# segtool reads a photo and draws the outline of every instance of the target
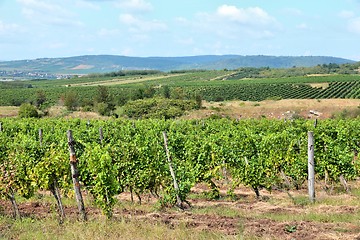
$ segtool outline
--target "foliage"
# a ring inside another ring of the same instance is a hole
[[[46,94],[44,90],[39,90],[36,92],[36,96],[35,103],[37,108],[41,108],[46,101],[47,99]]]
[[[100,115],[105,116],[109,116],[111,113],[111,107],[110,109],[109,104],[102,102],[98,103],[96,103],[95,107],[95,111],[99,113]]]
[[[158,98],[152,98],[150,99],[138,100],[130,102],[124,105],[123,110],[124,114],[130,118],[134,118],[136,119],[143,118],[147,118],[168,119],[178,117],[182,115],[187,111],[194,109],[198,107],[195,101],[187,100],[181,100]]]
[[[110,95],[109,92],[108,88],[106,86],[102,86],[100,84],[97,88],[97,92],[95,96],[94,101],[97,103],[108,103],[112,100]]]
[[[21,118],[37,118],[39,116],[35,106],[34,106],[29,103],[22,103],[19,109],[18,116]]]
[[[172,206],[176,201],[176,193],[184,201],[194,185],[200,183],[208,184],[209,190],[208,197],[215,198],[220,197],[217,181],[224,178],[231,179],[231,188],[227,189],[230,193],[239,185],[249,186],[258,195],[261,188],[270,190],[275,186],[280,189],[284,185],[284,175],[292,185],[286,188],[299,189],[307,178],[307,131],[313,131],[315,137],[316,177],[319,182],[326,178],[328,183],[338,183],[341,176],[348,180],[359,178],[359,164],[357,160],[357,154],[360,150],[359,120],[321,120],[315,129],[312,122],[304,120],[284,121],[269,120],[265,119],[236,121],[228,119],[209,119],[200,121],[172,120],[120,120],[94,121],[51,119],[4,119],[2,122],[3,130],[0,134],[0,195],[5,198],[10,192],[29,198],[39,189],[51,189],[55,179],[62,192],[72,192],[68,160],[68,148],[65,134],[68,129],[73,129],[76,153],[79,161],[80,180],[107,217],[111,217],[116,195],[124,191],[129,191],[137,196],[140,202],[143,193],[149,193],[156,197],[162,206]],[[166,158],[162,136],[164,130],[168,135],[168,145],[180,191],[175,193]],[[44,136],[41,146],[39,142],[38,131],[43,128]],[[98,134],[100,126],[104,131],[104,138],[100,143]]]
[[[91,194],[94,196],[95,203],[101,208],[106,216],[110,218],[112,215],[112,211],[113,207],[116,202],[114,197],[118,192],[119,184],[116,180],[116,176],[117,172],[116,165],[114,165],[107,146],[103,147],[96,143],[88,143],[85,149],[85,155],[83,156],[86,160],[85,164],[83,164],[83,173],[86,172],[89,176],[85,182],[86,185],[91,186],[89,189]]]
[[[170,90],[169,86],[166,85],[162,87],[162,92],[163,98],[170,98]]]
[[[76,110],[76,109],[79,105],[78,97],[77,93],[73,91],[69,91],[63,95],[64,106],[66,106],[67,110],[72,111]]]

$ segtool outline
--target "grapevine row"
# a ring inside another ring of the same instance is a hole
[[[284,185],[284,175],[294,188],[300,188],[307,177],[307,131],[314,130],[316,144],[315,149],[316,173],[318,179],[337,182],[341,176],[348,180],[355,179],[358,175],[357,153],[360,149],[360,120],[321,121],[315,129],[312,122],[302,120],[290,122],[271,120],[251,120],[235,121],[226,119],[194,121],[176,120],[169,121],[149,120],[133,121],[127,120],[93,121],[50,119],[26,120],[3,119],[0,135],[0,166],[2,173],[0,180],[0,193],[2,197],[18,196],[31,197],[38,190],[55,191],[57,186],[64,193],[72,193],[72,187],[66,131],[72,128],[75,141],[74,145],[79,164],[80,180],[85,188],[93,197],[95,202],[107,216],[111,216],[116,194],[128,191],[140,201],[144,193],[150,193],[158,198],[159,203],[164,206],[175,204],[177,194],[183,202],[193,186],[198,183],[205,183],[209,186],[211,197],[220,197],[216,179],[231,178],[230,193],[239,185],[249,186],[258,195],[261,188],[271,189],[275,186],[280,187]],[[180,190],[174,189],[165,151],[162,132],[167,132],[169,149]],[[103,140],[99,138],[99,128],[103,129]],[[43,133],[41,145],[38,132],[40,128]]]

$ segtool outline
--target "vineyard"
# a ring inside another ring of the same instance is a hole
[[[313,87],[308,84],[296,84],[284,83],[280,84],[274,83],[264,84],[266,83],[258,84],[242,84],[234,85],[236,84],[217,86],[205,86],[198,88],[193,88],[188,92],[194,91],[201,95],[205,99],[209,101],[217,101],[232,100],[236,99],[246,101],[261,101],[267,99],[277,98],[284,99],[320,99],[343,98],[360,98],[360,82],[356,81],[350,81],[348,82],[330,82],[328,87],[324,88],[320,87]]]
[[[66,93],[71,92],[76,93],[80,103],[85,103],[90,101],[96,92],[98,85],[107,85],[115,105],[122,105],[126,101],[134,100],[147,97],[142,93],[151,91],[155,95],[161,95],[166,85],[169,88],[172,95],[178,97],[179,90],[183,93],[181,97],[189,99],[195,95],[201,96],[203,100],[212,101],[237,100],[252,101],[260,101],[273,98],[290,99],[305,99],[360,98],[359,75],[339,75],[335,74],[323,76],[305,76],[270,78],[236,78],[236,71],[202,71],[161,74],[157,74],[146,76],[141,75],[112,77],[100,77],[96,78],[88,77],[81,77],[69,79],[57,80],[26,81],[2,84],[0,84],[2,95],[0,101],[0,105],[5,106],[18,106],[25,102],[34,102],[36,94],[39,90],[45,93],[48,105],[53,105],[58,104],[61,99]],[[317,86],[313,84],[327,84],[327,87]]]
[[[225,119],[196,121],[157,121],[153,120],[133,121],[124,120],[118,121],[92,121],[51,119],[39,120],[25,120],[3,119],[0,135],[1,148],[0,155],[2,175],[0,179],[0,192],[2,197],[10,199],[16,209],[16,195],[29,198],[40,190],[51,191],[60,204],[61,200],[60,192],[68,196],[73,195],[72,179],[75,175],[70,172],[68,143],[74,147],[78,165],[78,177],[84,190],[93,196],[95,203],[107,217],[111,218],[117,195],[123,192],[130,192],[131,196],[141,201],[144,194],[149,193],[158,199],[158,204],[163,207],[176,205],[181,208],[190,206],[187,198],[190,191],[196,184],[205,184],[209,187],[208,196],[213,199],[220,198],[219,189],[215,182],[222,179],[230,182],[227,194],[231,197],[235,189],[241,185],[253,190],[255,195],[261,199],[259,189],[301,189],[307,178],[307,131],[313,131],[315,136],[315,165],[316,179],[326,185],[337,184],[341,179],[346,181],[356,179],[359,175],[357,156],[360,146],[359,120],[320,121],[315,128],[313,122],[305,121],[286,121],[254,120],[234,121]],[[66,136],[68,129],[72,129],[74,141],[68,142]],[[167,136],[167,149],[164,148],[164,132]],[[173,181],[178,182],[178,188],[174,187]]]

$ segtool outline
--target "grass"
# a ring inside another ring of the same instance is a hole
[[[223,235],[211,232],[190,230],[183,226],[179,226],[171,229],[163,224],[157,223],[156,224],[139,221],[121,219],[115,220],[108,220],[94,219],[86,222],[74,221],[67,221],[60,226],[57,221],[52,219],[45,219],[37,220],[29,218],[26,218],[20,221],[15,221],[6,217],[0,217],[0,226],[2,230],[0,234],[1,239],[61,239],[65,240],[70,239],[105,239],[109,240],[116,239],[232,239],[232,237],[227,237]]]
[[[43,211],[51,207],[49,214],[43,215],[31,214],[21,220],[16,220],[4,215],[3,210],[0,216],[0,239],[105,239],[109,240],[116,239],[279,239],[283,239],[283,234],[293,234],[296,239],[306,232],[306,227],[319,229],[326,227],[326,231],[322,236],[326,239],[326,234],[345,235],[350,239],[360,230],[360,208],[359,199],[360,187],[354,186],[351,193],[341,193],[329,195],[319,189],[317,193],[317,201],[313,204],[309,203],[305,191],[294,191],[292,199],[284,192],[261,193],[268,199],[260,201],[254,198],[248,197],[253,195],[250,189],[244,188],[239,189],[242,197],[235,202],[225,198],[209,201],[200,193],[194,191],[189,199],[193,204],[193,208],[181,212],[177,208],[157,210],[154,204],[156,200],[144,201],[142,205],[130,202],[128,194],[120,195],[119,200],[115,207],[114,216],[111,220],[107,220],[99,211],[94,211],[93,200],[89,197],[85,197],[85,205],[90,210],[88,222],[77,221],[75,213],[69,214],[63,224],[59,224],[54,198],[48,193],[39,193],[29,200],[18,197],[18,203],[23,206],[33,202],[47,204]],[[63,197],[63,202],[65,206],[76,209],[75,199]],[[228,232],[222,232],[221,229],[231,226],[232,230]],[[268,229],[261,233],[262,229]],[[229,221],[233,225],[228,225]]]

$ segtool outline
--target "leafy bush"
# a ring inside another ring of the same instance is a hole
[[[35,106],[34,106],[29,103],[24,103],[20,105],[18,116],[22,118],[37,118],[39,116]]]
[[[100,115],[105,116],[109,116],[111,114],[112,108],[112,107],[108,106],[110,105],[104,102],[100,102],[95,105],[95,109]]]
[[[128,103],[124,105],[123,110],[124,115],[128,116],[129,118],[133,118],[137,119],[142,118],[151,118],[168,119],[178,117],[183,115],[186,111],[199,108],[196,101],[191,100],[187,100],[156,98],[149,99],[145,99],[133,101]]]

